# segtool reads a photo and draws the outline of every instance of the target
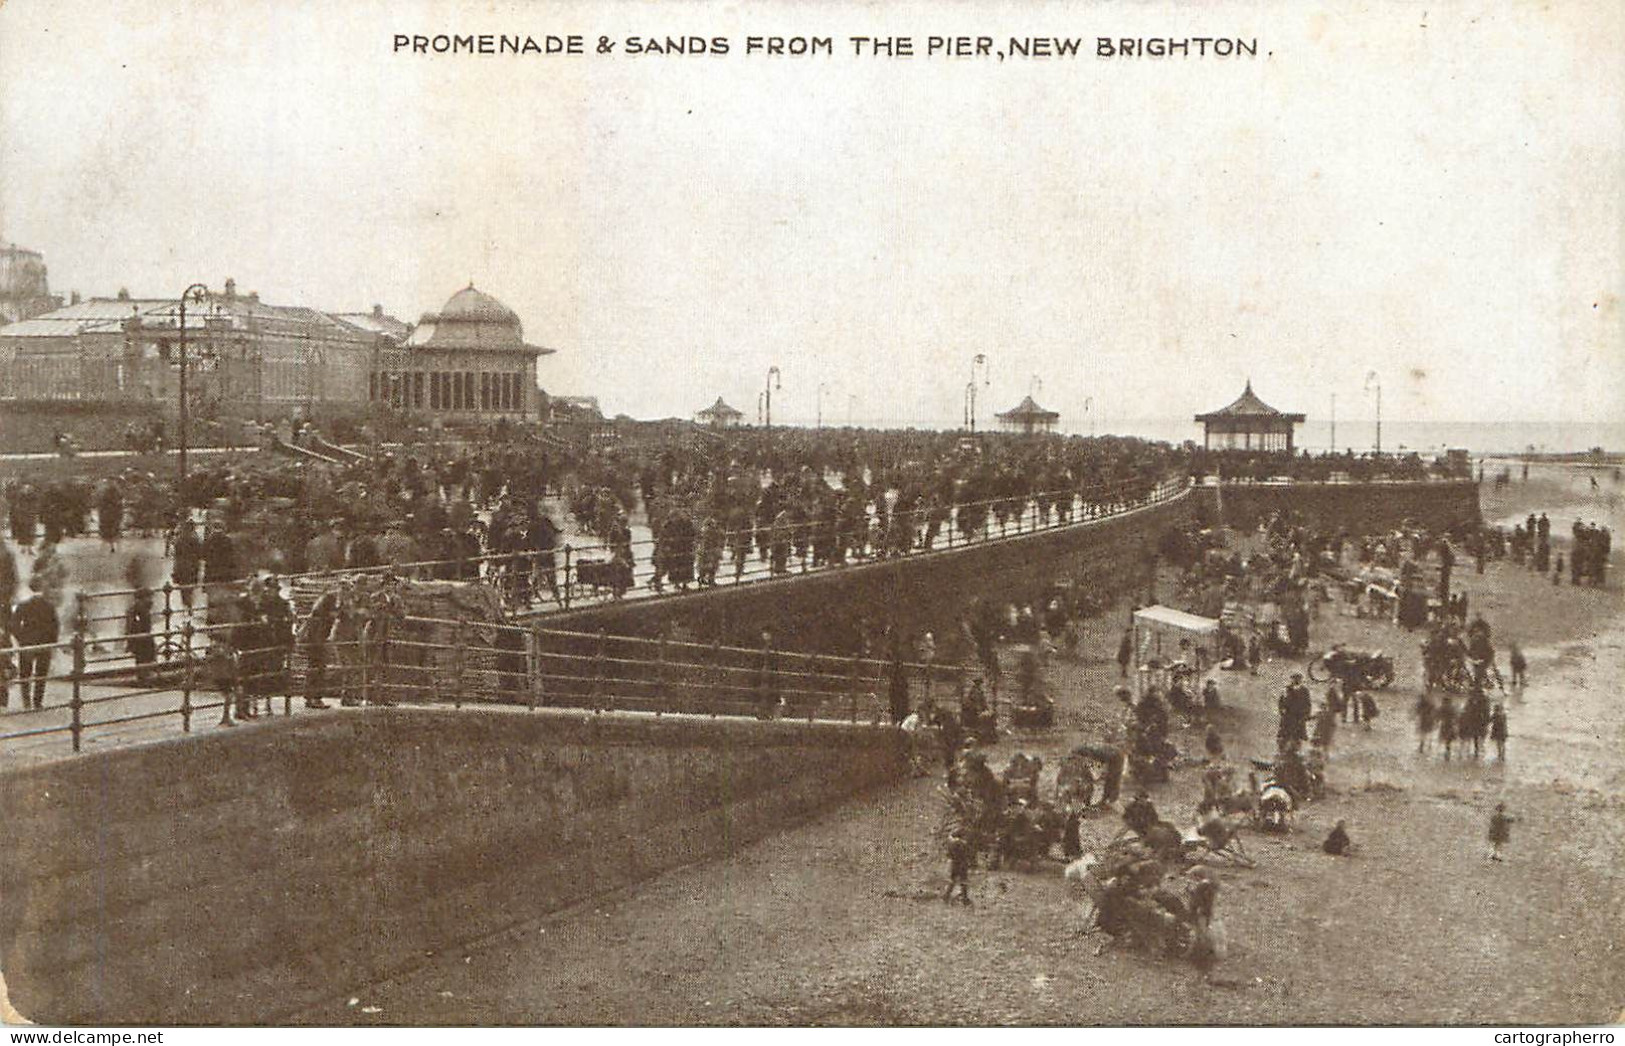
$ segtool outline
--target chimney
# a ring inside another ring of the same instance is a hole
[[[233,278],[228,277],[225,281],[224,286],[224,296],[229,299],[236,297],[236,284]]]
[[[374,303],[372,307],[372,317],[381,319],[384,316],[381,304]]]
[[[70,294],[70,305],[77,305],[82,302],[81,293],[74,289]]]

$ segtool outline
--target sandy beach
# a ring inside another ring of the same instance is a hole
[[[1468,563],[1457,580],[1493,626],[1503,666],[1507,641],[1519,641],[1531,660],[1527,691],[1506,697],[1511,735],[1506,763],[1419,756],[1409,711],[1420,685],[1420,634],[1324,609],[1311,628],[1312,649],[1340,641],[1392,652],[1399,672],[1372,730],[1348,725],[1337,732],[1328,773],[1332,794],[1303,808],[1289,837],[1245,836],[1258,867],[1220,871],[1229,957],[1210,974],[1080,934],[1080,901],[1053,863],[1031,872],[979,870],[973,875],[974,908],[943,905],[946,865],[932,833],[943,812],[940,778],[917,779],[745,848],[730,860],[683,868],[626,893],[547,918],[424,963],[395,979],[295,1016],[308,1023],[504,1023],[659,1024],[1588,1024],[1618,1020],[1625,1003],[1625,796],[1625,711],[1617,682],[1625,668],[1625,627],[1616,572],[1605,589],[1573,589],[1503,561],[1476,576]],[[1062,716],[1056,730],[1006,737],[991,754],[996,767],[1018,750],[1043,756],[1051,769],[1073,744],[1098,737],[1115,710],[1115,638],[1127,612],[1122,606],[1090,622],[1083,664],[1059,662],[1051,673]],[[1562,549],[1574,516],[1620,528],[1619,489],[1605,473],[1595,493],[1581,472],[1537,466],[1528,483],[1484,487],[1483,512],[1491,521],[1547,511]],[[1226,706],[1219,723],[1232,759],[1271,751],[1277,694],[1300,662],[1270,660],[1257,674],[1219,673]],[[1187,817],[1201,789],[1194,769],[1183,769],[1151,795],[1164,816]],[[1498,801],[1517,819],[1505,863],[1488,860],[1487,820]],[[1337,819],[1347,820],[1358,852],[1342,860],[1321,854],[1319,843]],[[1084,848],[1109,840],[1121,823],[1111,815],[1083,822]],[[1200,734],[1186,729],[1175,740],[1185,752],[1200,751]]]

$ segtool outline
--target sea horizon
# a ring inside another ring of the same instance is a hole
[[[1389,453],[1438,454],[1450,449],[1464,449],[1475,455],[1549,454],[1582,453],[1599,447],[1607,453],[1625,450],[1625,423],[1569,421],[1421,421],[1404,419],[1382,420],[1380,449]],[[1119,435],[1177,443],[1202,441],[1202,427],[1187,417],[1132,417],[1087,419],[1080,421],[1063,418],[1056,431],[1069,435]],[[1333,445],[1333,425],[1328,419],[1310,419],[1297,427],[1296,448],[1318,453],[1332,450],[1362,453],[1377,449],[1377,428],[1374,419],[1338,420]],[[906,428],[948,432],[962,426],[937,420],[860,417],[825,418],[825,427]],[[815,420],[789,416],[782,425],[813,428]],[[980,419],[978,429],[995,432],[998,424],[991,419]]]

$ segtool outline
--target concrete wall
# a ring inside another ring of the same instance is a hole
[[[293,720],[221,735],[116,751],[0,774],[7,843],[0,850],[0,963],[14,1003],[25,1016],[45,1022],[170,1024],[264,1021],[410,965],[421,957],[696,859],[718,854],[903,773],[896,733],[870,728],[738,720],[643,720],[515,710],[388,710]]]
[[[772,629],[778,646],[789,648],[854,653],[857,631],[877,619],[894,621],[910,636],[930,628],[941,642],[955,634],[968,600],[978,595],[1020,602],[1038,597],[1054,580],[1074,574],[1087,579],[1090,588],[1107,597],[1147,583],[1148,555],[1166,530],[1187,522],[1201,495],[1195,492],[1124,516],[946,551],[886,560],[730,589],[724,575],[717,589],[658,600],[607,604],[545,618],[550,628],[650,636],[667,626],[700,640],[755,646],[761,629]]]
[[[1410,518],[1432,529],[1441,529],[1455,523],[1480,519],[1477,483],[1466,481],[1410,484],[1391,483],[1273,485],[1227,484],[1220,490],[1210,487],[1201,488],[1201,494],[1227,525],[1244,528],[1253,526],[1275,512],[1296,512],[1312,524],[1321,527],[1347,527],[1352,534],[1394,526]]]

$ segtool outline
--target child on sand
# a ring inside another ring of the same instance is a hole
[[[1510,664],[1512,676],[1512,685],[1517,688],[1524,688],[1526,681],[1527,661],[1519,645],[1513,642],[1510,648]]]
[[[1491,715],[1489,727],[1491,740],[1495,743],[1498,761],[1504,762],[1508,729],[1506,714],[1502,703],[1496,703]]]
[[[952,899],[955,886],[959,888],[959,898],[967,907],[972,903],[968,893],[969,873],[973,855],[971,847],[960,830],[955,830],[949,837],[947,851],[950,867],[950,882],[943,898],[945,902]]]
[[[1500,863],[1503,859],[1500,852],[1502,847],[1510,843],[1510,827],[1514,819],[1505,812],[1506,808],[1504,803],[1498,803],[1490,821],[1488,833],[1488,838],[1492,848],[1490,860]]]

